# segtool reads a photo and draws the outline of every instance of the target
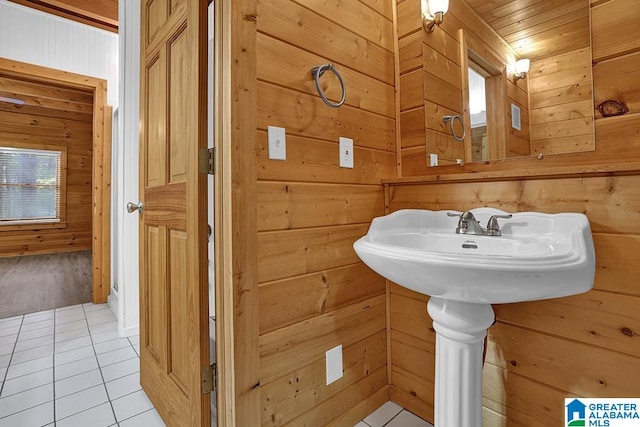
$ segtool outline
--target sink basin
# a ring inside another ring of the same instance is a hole
[[[447,216],[447,211],[401,210],[386,216],[374,219],[366,236],[355,242],[354,248],[359,257],[372,269],[397,284],[418,292],[452,301],[487,304],[521,302],[566,296],[585,292],[592,289],[595,269],[595,256],[589,223],[585,215],[576,213],[548,214],[527,212],[513,214],[513,218],[500,220],[502,236],[455,234],[458,218]],[[491,208],[479,208],[471,211],[483,226],[491,215],[505,215],[503,211]]]
[[[448,216],[446,211],[402,210],[389,215],[374,219],[367,234],[353,244],[356,253],[372,269],[397,284],[430,296],[427,307],[436,335],[436,360],[434,416],[436,427],[482,427],[482,359],[485,336],[495,317],[491,304],[519,302],[566,296],[586,292],[592,288],[595,271],[595,255],[589,223],[585,215],[574,213],[553,214],[533,213],[516,213],[509,219],[500,219],[502,236],[455,234],[458,218]],[[479,222],[485,225],[491,216],[507,214],[491,207],[471,210]]]

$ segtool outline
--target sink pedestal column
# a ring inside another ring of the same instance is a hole
[[[493,323],[495,318],[492,306],[488,304],[475,304],[444,300],[436,297],[431,297],[427,305],[429,315],[433,320],[433,326],[436,332],[435,402],[435,427],[482,427],[482,365],[483,345],[487,330]]]

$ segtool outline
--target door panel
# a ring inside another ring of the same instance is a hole
[[[169,254],[171,274],[170,289],[171,308],[170,317],[171,321],[170,328],[171,335],[170,349],[171,359],[169,369],[172,373],[177,384],[181,386],[184,390],[188,389],[189,378],[188,346],[189,348],[188,334],[184,332],[189,330],[188,317],[184,309],[188,304],[185,284],[187,279],[187,244],[188,238],[186,232],[171,230],[169,242]]]
[[[142,34],[146,35],[141,47],[142,62],[141,91],[141,155],[140,176],[143,211],[141,215],[141,269],[140,292],[141,314],[141,384],[166,423],[171,426],[210,425],[210,399],[201,389],[201,371],[209,365],[208,326],[207,235],[201,231],[206,228],[206,176],[198,173],[198,150],[206,145],[206,116],[198,113],[206,93],[206,51],[199,47],[208,41],[199,16],[207,5],[198,0],[182,0],[178,7],[166,0],[151,0],[142,5]]]
[[[148,133],[148,137],[146,141],[148,145],[147,150],[146,184],[150,187],[160,186],[164,181],[165,171],[165,160],[164,155],[166,142],[163,133],[165,127],[164,118],[164,111],[166,110],[164,97],[157,97],[152,94],[157,94],[162,92],[165,84],[164,61],[164,55],[153,58],[151,63],[147,67],[146,77],[148,88],[148,93],[154,96],[153,102],[147,102],[148,107],[146,121]]]
[[[183,30],[172,42],[169,48],[170,70],[170,83],[169,94],[171,102],[171,107],[169,113],[169,125],[170,139],[174,141],[179,139],[184,135],[188,134],[188,130],[189,120],[184,120],[184,115],[190,104],[194,101],[189,98],[189,93],[182,88],[182,82],[190,78],[191,70],[185,69],[184,64],[189,62],[185,56],[189,52],[187,32]],[[170,182],[180,182],[186,180],[186,146],[178,144],[173,144],[170,158]]]
[[[143,341],[143,346],[161,367],[166,365],[166,336],[164,332],[168,323],[162,307],[166,306],[166,272],[164,268],[164,261],[166,257],[166,233],[164,228],[146,225],[147,237],[146,241],[147,247],[146,255],[147,263],[145,270],[147,272],[148,282],[155,286],[145,286],[146,294],[141,300],[146,302],[147,307],[141,312],[145,313],[147,326]]]
[[[146,36],[147,43],[151,41],[153,37],[165,22],[167,18],[166,4],[166,0],[151,0],[141,7],[148,9],[146,16],[147,22],[146,31],[142,31]]]

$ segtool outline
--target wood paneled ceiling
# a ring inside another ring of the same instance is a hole
[[[19,4],[79,22],[96,27],[114,32],[118,32],[118,0],[9,0],[15,3]]]
[[[536,60],[542,59],[590,46],[589,16],[589,0],[467,0],[468,4],[501,36],[509,43],[520,56]]]

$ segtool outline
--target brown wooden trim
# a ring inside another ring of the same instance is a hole
[[[256,194],[257,178],[256,137],[258,105],[257,94],[257,59],[256,55],[257,29],[257,0],[234,0],[232,6],[231,61],[231,86],[235,101],[231,110],[231,145],[234,149],[231,162],[233,180],[229,179],[228,184],[234,184],[231,195],[233,217],[232,224],[234,240],[232,249],[233,269],[234,314],[235,342],[235,386],[236,426],[260,425],[260,367],[257,252],[257,217]]]
[[[106,129],[108,124],[104,117],[106,105],[107,85],[105,80],[100,80],[94,90],[93,136],[94,144],[93,148],[92,195],[94,209],[92,223],[93,286],[92,299],[93,303],[106,303],[110,289],[110,284],[104,280],[109,279],[109,249],[105,254],[103,244],[105,236],[109,236],[110,224],[109,202],[105,203],[104,192],[110,192],[104,186],[103,177],[107,174],[107,180],[109,176],[105,169],[110,169],[110,165],[104,162],[110,158],[111,145],[105,143],[107,133]]]
[[[110,226],[109,195],[111,145],[105,143],[110,132],[110,121],[104,118],[106,104],[107,90],[107,84],[105,80],[21,62],[0,57],[0,74],[19,77],[24,76],[38,82],[48,82],[79,89],[93,91],[93,148],[92,193],[93,206],[92,229],[92,261],[93,265],[92,288],[92,302],[97,303],[103,303],[107,301],[110,287],[109,278],[110,264],[108,239],[105,247],[104,237],[109,235]]]
[[[395,133],[396,155],[396,164],[397,176],[402,177],[402,164],[401,160],[402,154],[401,111],[401,97],[399,84],[401,72],[400,69],[400,48],[398,34],[398,12],[397,1],[394,1],[392,6],[393,18],[393,33],[395,34],[394,41],[394,70],[395,80],[398,84],[395,85]]]
[[[632,161],[621,163],[614,163],[619,160],[619,156],[597,156],[591,153],[586,153],[587,157],[581,154],[556,155],[538,160],[534,157],[500,160],[474,163],[470,165],[455,165],[439,167],[435,170],[433,175],[427,175],[387,180],[382,182],[390,185],[420,183],[453,182],[467,182],[489,180],[514,179],[531,179],[557,177],[608,175],[620,175],[637,173],[640,169],[640,161]],[[548,166],[542,163],[538,166],[536,162],[547,162]]]
[[[116,19],[111,19],[106,16],[94,13],[86,9],[81,10],[64,3],[52,0],[8,0],[14,3],[64,18],[111,32],[118,33],[118,20],[116,14]]]

